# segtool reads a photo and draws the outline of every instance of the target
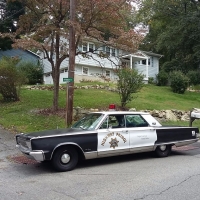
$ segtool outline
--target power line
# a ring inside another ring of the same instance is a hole
[[[10,18],[11,18],[15,15],[22,11],[25,7],[22,8],[18,11],[11,15],[7,17],[0,22],[0,24],[2,24],[7,20]]]

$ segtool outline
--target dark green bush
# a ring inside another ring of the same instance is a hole
[[[153,77],[149,77],[148,82],[148,84],[155,84],[155,81]]]
[[[170,73],[170,85],[171,87],[173,92],[176,93],[183,94],[187,88],[188,86],[189,80],[187,76],[185,75],[180,71],[174,71]]]
[[[181,69],[182,65],[180,62],[175,59],[172,60],[167,62],[165,62],[162,66],[162,70],[164,70],[166,72],[177,71]]]
[[[166,86],[168,83],[168,73],[163,70],[161,70],[157,75],[157,85],[160,86]]]
[[[200,84],[200,71],[199,70],[197,71],[189,71],[187,74],[188,79],[189,77],[189,84],[192,85],[196,85]]]
[[[24,63],[20,63],[19,67],[18,65],[20,71],[22,71],[26,77],[28,81],[27,80],[27,84],[33,85],[39,83],[43,83],[43,69],[42,65],[38,64],[34,64],[30,62],[22,62]]]
[[[25,83],[25,77],[20,72],[16,66],[20,60],[16,58],[11,58],[3,57],[0,61],[0,94],[3,96],[3,100],[6,101],[18,101],[19,99],[19,91],[22,84]]]

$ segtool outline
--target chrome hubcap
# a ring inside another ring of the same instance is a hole
[[[161,151],[165,151],[166,149],[166,145],[161,145],[160,148]]]
[[[70,155],[68,153],[64,153],[66,154],[63,154],[61,158],[61,162],[65,164],[69,163],[70,159]]]

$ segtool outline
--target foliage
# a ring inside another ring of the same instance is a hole
[[[148,84],[155,84],[155,81],[153,77],[149,77],[148,82]]]
[[[199,70],[197,71],[189,71],[187,74],[188,79],[189,77],[189,84],[192,85],[196,85],[200,84],[200,71]]]
[[[159,71],[159,73],[157,75],[157,85],[160,86],[166,86],[168,83],[168,73],[163,70]]]
[[[26,7],[26,14],[21,16],[18,24],[19,28],[16,33],[24,35],[24,36],[15,41],[14,47],[25,48],[25,49],[34,48],[38,49],[44,54],[46,59],[51,63],[52,69],[52,76],[54,85],[53,108],[58,109],[59,82],[60,76],[60,66],[63,60],[69,56],[69,29],[70,31],[72,26],[75,30],[75,36],[76,55],[80,54],[85,57],[92,58],[94,54],[104,58],[108,56],[100,50],[103,44],[110,47],[118,48],[133,52],[137,49],[139,44],[143,37],[131,28],[127,20],[131,18],[133,11],[132,0],[125,1],[123,0],[105,0],[99,1],[77,0],[76,11],[76,22],[69,20],[70,9],[70,1],[39,0],[20,0]],[[88,49],[84,52],[80,51],[81,46],[88,37],[95,42],[95,50]]]
[[[25,81],[25,77],[19,72],[16,66],[18,64],[19,60],[20,59],[7,58],[5,57],[0,60],[0,94],[2,94],[4,101],[18,101],[19,99],[19,90],[21,86]]]
[[[147,35],[141,48],[150,51],[154,51],[164,55],[160,62],[166,62],[171,61],[174,59],[179,62],[179,65],[173,65],[176,67],[181,67],[181,69],[175,69],[186,72],[190,70],[194,70],[198,68],[200,60],[200,31],[199,27],[200,11],[200,1],[196,1],[190,0],[191,1],[180,0],[176,1],[172,0],[165,1],[155,0],[152,4],[152,0],[144,0],[141,4],[140,8],[138,12],[138,20],[139,20],[149,27],[149,32]]]
[[[173,92],[176,93],[182,94],[185,93],[186,90],[188,86],[189,80],[187,76],[185,75],[180,71],[174,71],[170,73],[170,85],[172,89]]]
[[[23,73],[24,73],[25,76],[28,80],[27,84],[34,85],[32,84],[43,83],[43,67],[39,64],[35,64],[31,62],[24,62],[19,64],[18,69]]]
[[[168,73],[174,71],[176,71],[181,70],[181,66],[180,62],[175,59],[173,59],[173,60],[165,62],[162,66],[162,70],[163,70]]]
[[[24,8],[22,4],[18,1],[14,1],[8,0],[10,1],[5,0],[1,0],[0,5],[0,13],[1,11],[0,18],[0,33],[2,33],[6,36],[2,35],[1,36],[3,37],[0,37],[0,49],[3,50],[11,49],[12,40],[7,36],[6,33],[12,33],[16,31],[17,26],[16,26],[18,19],[20,15],[24,14]]]
[[[117,83],[117,87],[121,102],[121,105],[123,109],[127,103],[134,99],[133,94],[134,93],[136,93],[140,91],[144,84],[143,81],[144,76],[138,73],[138,71],[133,69],[127,68],[120,68],[116,70],[116,73],[118,77]]]

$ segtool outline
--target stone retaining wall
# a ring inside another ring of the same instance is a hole
[[[154,117],[160,121],[180,121],[178,120],[185,121],[189,121],[190,119],[190,111],[184,111],[178,110],[172,109],[174,110],[139,110],[142,112],[147,112],[151,114]],[[96,109],[89,109],[89,110],[81,108],[82,107],[76,107],[73,112],[74,114],[74,118],[78,119],[80,118],[87,113],[92,112],[97,112],[100,110]],[[131,111],[136,111],[135,107],[128,110]]]
[[[112,88],[108,85],[92,85],[80,86],[74,85],[74,89],[103,89],[111,91],[115,91],[114,92],[118,90],[116,88]],[[54,87],[53,85],[35,85],[33,86],[26,86],[27,89],[32,90],[47,90],[51,91],[55,88]],[[66,86],[61,85],[60,84],[59,89],[64,91],[65,89],[66,91]]]

